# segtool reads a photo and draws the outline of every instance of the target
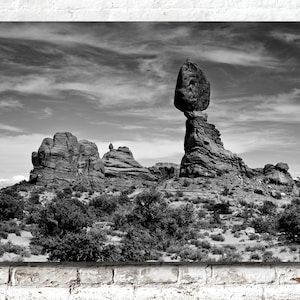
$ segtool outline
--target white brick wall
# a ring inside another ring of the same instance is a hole
[[[97,21],[115,21],[119,20],[126,21],[141,20],[146,21],[237,21],[296,21],[300,20],[300,1],[298,0],[199,0],[92,0],[0,0],[0,19],[3,21],[7,20],[24,21],[88,21],[92,20]]]
[[[161,264],[117,265],[90,265],[86,266],[82,264],[64,265],[36,264],[18,266],[0,266],[0,300],[17,299],[103,299],[109,300],[114,299],[138,300],[151,299],[171,300],[182,299],[196,299],[215,300],[224,299],[267,300],[271,299],[286,300],[300,299],[300,284],[291,279],[300,276],[300,264],[256,265],[247,264],[233,265],[173,264],[165,265]]]

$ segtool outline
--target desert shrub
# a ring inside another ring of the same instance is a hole
[[[294,252],[298,250],[298,247],[295,245],[291,245],[289,248],[290,251]]]
[[[286,208],[283,212],[279,218],[278,223],[278,228],[280,231],[285,233],[287,238],[291,241],[295,242],[300,243],[300,205],[296,205],[292,206],[292,205]]]
[[[1,193],[0,196],[0,219],[1,221],[16,218],[21,218],[23,215],[24,202],[21,200],[10,195],[5,193]]]
[[[271,201],[265,201],[260,209],[261,213],[265,215],[272,215],[276,214],[277,205],[276,205]]]
[[[221,192],[220,194],[223,196],[228,196],[233,195],[233,192],[231,191],[230,190],[226,185]]]
[[[78,191],[77,190],[74,194],[74,197],[79,198],[81,197],[82,193]]]
[[[0,223],[0,230],[8,233],[15,233],[19,232],[20,227],[18,225],[15,221],[15,220],[10,219],[12,220],[6,221],[2,221],[4,222]]]
[[[128,221],[135,223],[135,222],[140,225],[147,228],[154,228],[161,227],[162,223],[165,223],[163,219],[164,219],[166,215],[167,203],[162,197],[161,193],[160,193],[155,190],[147,190],[136,196],[134,203],[134,207],[132,211],[128,216]]]
[[[272,236],[268,233],[263,233],[261,236],[262,240],[267,241],[271,241],[272,240]]]
[[[73,191],[82,192],[80,193],[88,192],[88,190],[85,186],[79,185],[77,185],[73,187]]]
[[[195,249],[187,248],[180,251],[179,256],[180,256],[182,260],[183,260],[202,261],[207,259],[208,257],[208,250],[204,249]]]
[[[225,262],[237,262],[241,261],[241,254],[236,251],[236,249],[225,248],[225,250],[223,254],[222,255],[222,259],[221,257],[220,261]]]
[[[62,235],[67,232],[76,232],[87,226],[91,225],[92,219],[89,213],[85,204],[76,199],[56,199],[49,203],[45,207],[41,207],[37,214],[38,234],[46,236]]]
[[[274,257],[273,254],[273,252],[271,251],[267,251],[263,253],[262,257],[262,261],[265,262],[278,262],[282,261],[277,257]]]
[[[201,219],[202,219],[206,217],[206,211],[204,210],[198,210],[197,215],[198,218]]]
[[[9,238],[8,237],[8,233],[3,231],[0,231],[0,238],[5,239]]]
[[[210,237],[213,241],[221,241],[221,242],[225,241],[225,239],[223,235],[219,234],[211,234]]]
[[[246,229],[246,225],[244,224],[234,224],[232,227],[231,232],[234,233],[238,232],[242,230]]]
[[[43,254],[43,246],[39,245],[31,244],[29,246],[31,254],[34,255],[39,255]]]
[[[266,246],[262,245],[256,245],[254,246],[249,246],[245,247],[245,251],[248,252],[263,251],[266,249]]]
[[[72,232],[67,233],[61,237],[57,237],[47,240],[43,245],[44,249],[49,255],[49,260],[54,261],[102,261],[103,259],[101,252],[103,245],[102,243],[96,240],[89,237],[83,230],[78,233]]]
[[[109,196],[104,194],[102,195],[92,199],[89,203],[89,206],[93,207],[95,210],[96,215],[111,214],[116,210],[118,203],[117,198],[113,196]]]
[[[223,248],[214,246],[214,247],[211,248],[211,253],[215,255],[222,255],[224,254],[224,250]]]
[[[122,191],[119,197],[118,196],[118,200],[117,202],[121,205],[125,205],[129,203],[130,203],[130,197],[129,199],[127,191]]]
[[[262,217],[262,216],[259,218],[254,218],[251,222],[250,226],[254,228],[256,233],[270,233],[272,234],[276,232],[277,228],[277,218],[268,216],[269,217]]]
[[[26,247],[20,247],[22,246],[15,245],[9,241],[4,244],[2,244],[2,245],[4,252],[13,253],[20,255],[24,254],[25,248]]]
[[[190,182],[188,179],[184,179],[183,184],[184,187],[186,187],[190,186],[191,183]]]
[[[236,238],[239,238],[240,237],[242,233],[237,231],[238,232],[236,232],[232,235]]]
[[[176,196],[179,197],[183,197],[183,192],[179,190],[177,191],[176,192]]]
[[[254,253],[250,255],[250,260],[260,260],[261,258],[259,254],[255,253]]]
[[[214,204],[212,208],[213,210],[214,211],[219,213],[220,214],[231,214],[230,205],[228,201],[227,202],[223,201],[224,202]]]
[[[72,196],[72,189],[70,187],[66,187],[63,189],[63,193],[70,196],[71,194]]]
[[[211,247],[211,245],[209,241],[203,240],[202,241],[198,241],[198,244],[197,242],[196,246],[206,249],[210,249]]]
[[[127,261],[142,261],[149,260],[152,256],[154,246],[159,242],[156,236],[150,232],[145,230],[136,228],[131,228],[133,229],[128,230],[127,234],[125,238],[121,247],[121,252],[122,260]]]

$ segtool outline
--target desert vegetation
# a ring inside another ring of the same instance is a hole
[[[269,196],[257,194],[252,187],[241,189],[234,188],[235,184],[227,184],[223,177],[222,181],[213,178],[207,182],[202,180],[170,179],[167,184],[162,182],[158,187],[150,183],[146,185],[131,180],[126,188],[117,184],[104,186],[102,190],[97,192],[75,186],[51,191],[24,183],[1,190],[0,196],[1,218],[0,234],[1,238],[0,251],[0,259],[28,260],[39,257],[52,261],[223,261],[293,261],[299,259],[300,227],[300,199],[290,194],[279,199]],[[17,242],[27,235],[27,242],[22,244]]]

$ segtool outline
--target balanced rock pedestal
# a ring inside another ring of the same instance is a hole
[[[45,138],[42,143],[37,152],[32,152],[32,161],[34,168],[31,172],[29,182],[49,187],[59,187],[81,185],[94,190],[100,189],[103,184],[104,174],[104,166],[102,160],[100,159],[97,147],[95,143],[85,140],[78,141],[77,138],[68,132],[61,132],[54,135],[53,139],[49,138]]]
[[[180,176],[189,177],[195,177],[204,176],[213,177],[224,172],[233,172],[246,173],[250,171],[241,158],[224,148],[220,136],[220,132],[216,129],[214,125],[207,122],[207,114],[202,112],[209,107],[210,99],[210,85],[201,69],[194,63],[187,61],[181,68],[179,72],[175,91],[174,104],[176,108],[182,111],[187,118],[186,125],[186,132],[184,146],[185,154],[181,162],[180,172]]]
[[[200,177],[198,176],[214,177],[225,172],[237,172],[245,174],[248,173],[249,169],[245,164],[241,158],[224,148],[220,137],[220,133],[213,124],[208,123],[205,117],[196,116],[193,118],[189,117],[186,122],[186,132],[184,146],[185,154],[181,162],[180,176],[189,177]]]

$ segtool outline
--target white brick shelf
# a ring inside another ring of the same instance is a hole
[[[68,264],[34,263],[28,264],[22,263],[0,264],[0,299],[88,299],[176,299],[252,299],[266,300],[270,299],[287,300],[300,299],[300,284],[291,278],[300,277],[300,263],[262,264],[203,264],[199,263],[171,264],[152,263],[148,264],[90,264],[86,263]]]

